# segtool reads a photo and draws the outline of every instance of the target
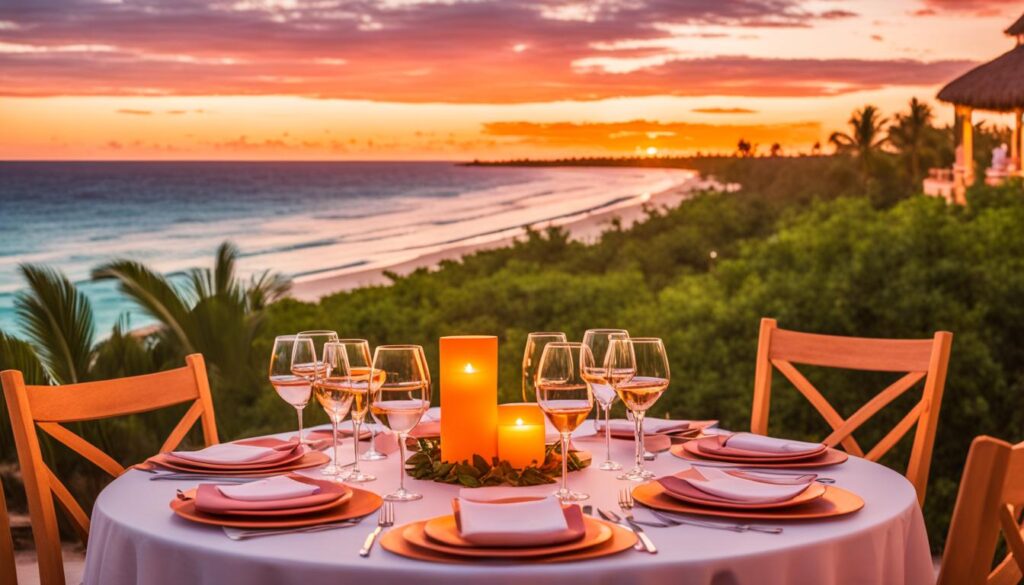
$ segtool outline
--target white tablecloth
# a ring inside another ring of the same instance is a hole
[[[413,561],[376,548],[369,558],[358,557],[359,545],[375,524],[375,515],[356,527],[317,533],[265,537],[239,542],[229,540],[219,528],[192,524],[173,515],[168,506],[177,489],[190,488],[195,482],[149,481],[147,473],[132,470],[110,484],[99,496],[93,512],[84,579],[85,585],[219,585],[237,583],[246,585],[346,583],[382,584],[519,584],[614,583],[740,585],[932,584],[934,580],[926,532],[913,487],[901,474],[876,464],[852,457],[846,464],[819,471],[864,498],[866,507],[853,515],[825,520],[769,523],[784,526],[785,534],[736,533],[697,527],[652,528],[647,531],[661,551],[656,555],[630,551],[604,559],[562,564],[506,564],[450,565]],[[426,495],[422,500],[395,506],[398,525],[448,512],[457,487],[407,478],[407,486]],[[616,474],[591,468],[570,475],[571,487],[590,493],[592,505],[615,509],[617,491],[630,483],[614,479]],[[362,486],[383,494],[397,486],[397,453],[386,461],[362,464],[364,470],[376,474],[379,480]],[[685,468],[686,463],[665,452],[647,466],[659,475]],[[630,462],[633,447],[630,441],[613,440],[614,457],[624,465]],[[595,464],[603,460],[603,442],[581,438],[575,446],[592,451]],[[347,442],[343,462],[351,459],[351,444]]]

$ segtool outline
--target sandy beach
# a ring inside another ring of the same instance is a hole
[[[474,238],[452,245],[430,248],[413,258],[389,265],[365,266],[336,272],[326,276],[320,275],[295,280],[292,291],[292,297],[304,301],[314,301],[334,293],[367,286],[387,285],[391,282],[384,272],[405,275],[421,268],[435,269],[444,260],[455,260],[479,251],[506,246],[526,233],[526,225],[496,234]],[[703,179],[694,171],[692,176],[674,188],[657,193],[646,193],[598,211],[587,211],[561,218],[530,224],[533,229],[542,230],[550,226],[557,226],[567,229],[574,240],[592,241],[609,228],[616,218],[627,227],[646,216],[645,207],[673,207],[696,192],[707,189],[723,189],[722,185],[713,180]]]

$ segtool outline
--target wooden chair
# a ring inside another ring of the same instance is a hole
[[[87,421],[151,411],[192,401],[192,404],[159,450],[165,452],[175,448],[184,438],[196,421],[200,419],[205,443],[209,446],[218,442],[213,406],[204,360],[200,354],[187,355],[185,367],[147,375],[59,386],[26,386],[21,372],[13,370],[0,371],[0,377],[10,417],[28,502],[39,565],[41,585],[64,585],[61,545],[54,502],[55,497],[84,543],[88,541],[89,517],[42,458],[37,432],[37,428],[78,453],[115,478],[126,470],[111,457],[61,424]]]
[[[1024,539],[1018,518],[1024,503],[1024,442],[1013,446],[1004,441],[981,435],[973,441],[962,477],[943,556],[937,585],[1007,585],[1019,583],[1024,569]],[[1000,534],[1006,542],[1007,556],[992,568]]]
[[[3,487],[0,483],[0,583],[7,585],[17,585],[17,578],[12,536],[10,522]]]
[[[923,505],[952,341],[952,333],[938,331],[932,339],[918,340],[872,339],[812,334],[779,329],[774,319],[764,318],[761,322],[756,368],[751,427],[753,433],[767,434],[773,367],[779,370],[815,408],[834,430],[823,442],[830,446],[841,445],[850,454],[876,461],[892,448],[916,423],[917,427],[906,475],[917,491],[919,502]],[[906,372],[903,376],[869,400],[845,420],[814,386],[793,365],[800,364],[867,371]],[[866,454],[853,436],[858,427],[923,379],[922,399]]]

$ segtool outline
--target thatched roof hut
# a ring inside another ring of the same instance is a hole
[[[1018,46],[994,60],[976,67],[948,84],[938,93],[938,100],[988,111],[1011,112],[1024,106],[1024,44]],[[1024,29],[1024,15],[1014,26]]]

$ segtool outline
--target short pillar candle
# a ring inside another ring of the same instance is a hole
[[[497,413],[498,341],[496,336],[450,336],[440,338],[441,457],[444,461],[455,462],[472,459],[474,454],[480,455],[489,463],[497,454]]]
[[[498,407],[498,454],[500,459],[508,461],[513,467],[521,469],[535,464],[540,466],[544,462],[546,450],[545,438],[546,432],[543,412],[536,404],[524,403],[503,404]]]

